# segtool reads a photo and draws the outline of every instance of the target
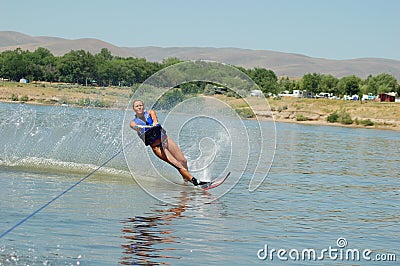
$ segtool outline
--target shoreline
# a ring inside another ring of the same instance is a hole
[[[339,123],[332,123],[325,121],[302,121],[290,120],[278,119],[280,120],[275,119],[275,122],[285,123],[300,124],[314,126],[331,126],[349,128],[367,129],[384,130],[396,131],[400,131],[400,123],[397,125],[392,125],[380,126],[382,125],[374,126],[358,125],[353,123],[353,124],[348,125]]]
[[[313,99],[289,97],[283,97],[279,99],[254,97],[250,96],[244,99],[238,99],[224,95],[217,94],[210,97],[221,100],[237,111],[246,113],[250,112],[256,115],[258,119],[278,122],[304,124],[309,125],[335,126],[355,128],[378,129],[400,131],[400,103],[370,102],[351,101],[324,99]],[[73,107],[85,107],[107,109],[126,109],[132,91],[130,87],[84,87],[61,84],[46,84],[38,83],[30,84],[8,83],[0,83],[0,102],[20,104],[29,104],[45,106],[62,106],[63,104]],[[352,124],[331,123],[327,121],[327,117],[331,114],[344,109],[350,116],[353,121]],[[99,103],[99,106],[92,106],[78,105],[84,101],[89,101]],[[20,100],[23,95],[27,101],[11,99],[12,94]],[[361,122],[369,120],[374,125],[366,125]],[[254,117],[244,119],[255,119]]]
[[[277,122],[322,126],[335,126],[353,128],[376,129],[400,131],[400,103],[372,102],[349,101],[325,99],[316,99],[289,97],[283,97],[278,100],[273,98],[265,99],[267,98],[249,97],[246,98],[247,106],[243,105],[242,101],[236,99],[232,99],[219,95],[213,96],[225,102],[237,110],[244,109],[251,109],[258,118],[262,120],[273,120]],[[335,112],[339,112],[342,110],[346,111],[354,122],[350,124],[344,124],[337,122],[332,123],[327,121],[328,116]],[[372,122],[374,125],[369,125],[364,121]],[[304,121],[298,121],[299,118],[304,118]]]

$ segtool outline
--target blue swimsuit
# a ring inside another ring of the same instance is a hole
[[[152,128],[145,128],[139,129],[141,130],[137,132],[139,137],[142,139],[146,146],[153,144],[157,139],[161,139],[165,134],[166,133],[164,129],[159,125],[156,126]],[[135,116],[136,117],[132,120],[138,125],[146,126],[153,125],[153,120],[149,113],[150,112],[145,111],[144,114],[145,121]]]

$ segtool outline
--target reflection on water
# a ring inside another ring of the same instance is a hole
[[[188,207],[190,198],[186,191],[182,191],[180,196],[178,198],[179,201],[177,205],[166,209],[155,209],[150,216],[137,216],[120,221],[123,225],[122,231],[122,238],[126,239],[129,243],[120,245],[122,246],[124,255],[120,260],[120,264],[129,265],[152,265],[167,264],[164,260],[173,259],[178,260],[182,257],[165,255],[165,251],[173,251],[177,249],[173,247],[179,242],[179,238],[173,235],[174,231],[169,228],[173,220],[184,218],[184,213]],[[169,206],[165,204],[159,204],[159,206]],[[157,247],[162,245],[165,247]]]

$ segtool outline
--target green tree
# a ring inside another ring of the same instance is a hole
[[[331,75],[321,75],[320,84],[320,88],[322,92],[326,92],[331,93],[338,95],[337,86],[339,79]]]
[[[24,51],[19,48],[18,48],[13,51],[4,51],[1,55],[1,74],[2,76],[11,80],[17,81],[21,78],[26,77],[28,77],[29,73],[28,65],[29,67],[29,65],[26,59],[25,55],[28,51]]]
[[[86,84],[87,86],[89,80],[95,76],[94,72],[95,68],[95,60],[93,55],[89,52],[83,51],[85,50],[81,50],[75,51],[73,50],[61,57],[58,63],[57,68],[58,73],[61,80],[66,82],[73,83]]]
[[[316,73],[311,74],[309,73],[303,76],[300,82],[300,86],[301,90],[305,90],[309,92],[316,93],[322,92],[321,91],[321,75]]]
[[[377,89],[377,92],[380,93],[396,92],[400,93],[400,86],[396,78],[389,74],[383,73],[382,73],[373,78],[375,81],[375,85]]]
[[[400,93],[400,86],[397,80],[394,76],[391,75],[386,73],[383,73],[376,76],[369,75],[367,79],[364,81],[362,86],[361,87],[361,92],[364,94],[373,93],[371,94],[376,95],[380,93],[395,92]]]
[[[194,94],[199,93],[203,91],[204,91],[205,84],[202,83],[204,82],[187,82],[189,83],[184,83],[179,86],[183,94],[186,95]]]
[[[364,94],[368,94],[370,93],[374,95],[377,95],[378,93],[378,87],[377,83],[376,78],[371,75],[369,75],[365,81],[363,83],[360,88],[360,93]]]
[[[246,74],[258,85],[263,92],[264,93],[271,93],[276,94],[280,91],[279,90],[278,80],[276,75],[272,70],[268,70],[263,68],[253,68],[255,69],[246,70]]]
[[[337,85],[339,94],[342,95],[358,95],[360,92],[360,88],[361,80],[360,78],[355,76],[356,75],[352,75],[350,76],[344,77],[340,79]]]
[[[292,80],[289,79],[289,77],[281,77],[283,78],[279,79],[279,83],[280,91],[286,91],[293,92],[293,91],[296,87],[296,82]]]
[[[133,84],[136,83],[141,83],[145,81],[145,80],[156,72],[161,69],[161,65],[157,63],[148,62],[143,58],[135,58],[129,57],[126,62],[128,74],[127,72],[126,76],[126,80]]]
[[[174,88],[174,89],[167,91],[156,103],[154,107],[156,109],[168,110],[173,108],[176,105],[181,102],[185,99],[185,97],[182,92],[179,88]]]
[[[179,63],[184,62],[178,58],[174,57],[170,57],[172,58],[167,58],[162,60],[162,66],[163,68],[166,67]]]
[[[123,78],[125,69],[124,62],[123,58],[114,58],[110,63],[108,70],[105,74],[109,77],[108,78],[110,85],[121,85],[121,81],[122,81],[125,79]]]
[[[34,80],[49,81],[55,81],[56,65],[56,59],[52,53],[48,49],[39,47],[35,51],[31,53],[27,53],[26,56],[30,71],[30,74]]]
[[[99,53],[95,55],[95,59],[98,60],[100,61],[98,62],[105,61],[111,61],[113,58],[111,51],[106,48],[102,48],[100,52]]]

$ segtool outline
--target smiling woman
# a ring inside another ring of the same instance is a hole
[[[138,136],[142,139],[146,146],[150,146],[157,157],[175,167],[179,172],[184,180],[193,183],[193,185],[202,187],[207,185],[209,182],[198,181],[189,171],[187,160],[179,147],[166,133],[159,123],[156,113],[154,110],[145,111],[143,103],[141,100],[134,100],[132,105],[135,113],[135,118],[130,123],[130,127],[138,132]]]

